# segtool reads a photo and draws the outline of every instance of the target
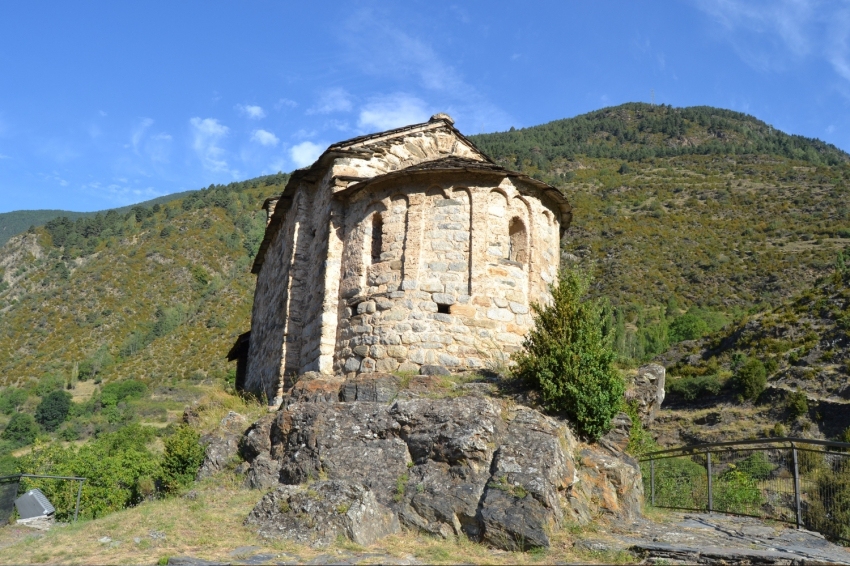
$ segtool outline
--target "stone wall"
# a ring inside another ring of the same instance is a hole
[[[547,285],[557,276],[561,223],[570,208],[553,188],[491,164],[443,118],[432,122],[331,146],[313,166],[295,173],[280,198],[267,200],[268,228],[253,270],[258,274],[244,389],[264,396],[276,405],[295,377],[310,371],[339,376],[375,371],[418,371],[422,365],[440,365],[455,371],[504,365],[510,353],[517,349],[530,325],[529,304],[548,300]],[[431,170],[421,165],[455,159],[450,166]]]
[[[480,178],[436,177],[415,182],[389,183],[355,195],[345,206],[345,238],[343,250],[338,339],[333,373],[346,375],[374,371],[419,371],[422,365],[439,365],[454,370],[478,369],[506,364],[508,355],[518,348],[531,325],[530,303],[549,301],[547,284],[557,277],[559,230],[554,214],[540,197],[523,195],[534,191],[507,178],[482,185]],[[380,239],[380,250],[375,250],[374,240]]]

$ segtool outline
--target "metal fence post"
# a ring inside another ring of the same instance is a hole
[[[706,452],[707,460],[708,491],[708,511],[710,514],[713,510],[713,496],[712,473],[711,452]]]
[[[801,497],[800,482],[798,464],[797,450],[795,445],[791,442],[793,466],[794,480],[795,500],[796,512],[796,525],[798,529],[802,528],[801,505]]]
[[[651,469],[651,503],[654,507],[656,502],[655,499],[655,462],[653,457],[650,461]]]
[[[84,480],[80,480],[79,483],[78,494],[77,494],[75,510],[74,521],[75,522],[77,521],[78,517],[82,489]]]

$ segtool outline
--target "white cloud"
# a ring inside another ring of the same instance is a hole
[[[746,2],[739,0],[697,0],[697,6],[719,23],[723,38],[729,42],[744,62],[762,72],[777,72],[785,70],[790,63],[802,61],[810,57],[822,58],[827,61],[841,78],[850,82],[850,4],[840,0],[766,0]]]
[[[276,146],[280,140],[274,134],[268,131],[262,129],[258,129],[252,133],[251,140],[260,144],[264,146]]]
[[[320,95],[319,99],[315,105],[306,112],[309,114],[326,114],[336,112],[348,112],[353,109],[353,105],[350,94],[344,88],[333,88],[325,91]]]
[[[250,119],[260,119],[265,118],[266,114],[262,107],[255,105],[245,105],[237,104],[236,109],[242,114]]]
[[[285,107],[291,108],[295,108],[298,104],[294,101],[286,98],[282,98],[274,105],[274,109],[279,111]]]
[[[313,163],[321,154],[326,146],[321,145],[308,141],[304,141],[290,148],[290,157],[297,167],[305,167]]]
[[[432,43],[401,30],[401,22],[387,20],[379,16],[372,9],[364,8],[354,13],[347,23],[349,33],[343,36],[350,65],[359,66],[362,72],[376,76],[386,77],[395,82],[401,81],[416,84],[430,94],[415,92],[416,96],[428,100],[432,109],[451,114],[466,131],[482,131],[504,129],[517,122],[464,79],[461,73],[432,47]]]
[[[82,185],[83,191],[96,196],[100,198],[104,198],[118,205],[128,205],[162,196],[166,193],[157,190],[152,187],[131,187],[126,184],[126,179],[116,179],[117,183],[115,182],[104,185],[102,183],[95,181]]]
[[[425,102],[414,96],[404,93],[397,93],[372,99],[360,111],[358,122],[359,127],[366,129],[384,130],[427,121],[430,113]]]
[[[149,128],[153,125],[154,121],[149,118],[143,118],[137,126],[133,130],[131,134],[131,144],[134,150],[138,151],[139,145],[144,135]]]
[[[197,116],[189,120],[192,131],[192,146],[205,168],[214,172],[228,171],[228,164],[224,158],[225,150],[219,146],[219,142],[229,134],[229,128],[219,123],[217,119],[211,118],[202,119]]]

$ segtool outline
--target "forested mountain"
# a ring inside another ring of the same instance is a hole
[[[63,217],[73,220],[78,218],[105,214],[109,211],[83,212],[77,212],[48,209],[44,210],[22,210],[0,213],[0,248],[12,237],[25,231],[32,226],[42,226],[52,219]],[[119,213],[124,213],[134,206],[150,207],[156,204],[163,204],[187,195],[190,191],[185,191],[156,198],[133,205],[112,209]]]
[[[247,329],[253,285],[250,266],[265,229],[265,212],[259,208],[266,197],[281,191],[288,176],[276,175],[194,192],[167,205],[136,206],[124,214],[115,211],[71,220],[63,216],[49,221],[44,227],[13,238],[0,252],[0,369],[3,383],[22,385],[51,376],[67,381],[70,377],[107,379],[134,377],[161,380],[226,375],[226,353],[234,337]]]
[[[575,208],[573,223],[564,240],[564,258],[590,268],[597,276],[595,293],[612,301],[621,357],[643,359],[664,351],[670,342],[684,337],[675,320],[689,310],[700,315],[705,332],[750,312],[756,312],[808,288],[817,277],[830,273],[838,252],[850,241],[850,161],[846,153],[817,140],[787,135],[749,116],[725,110],[703,107],[681,109],[643,104],[628,104],[521,130],[472,136],[473,141],[499,162],[552,183],[563,190]]]
[[[805,293],[820,278],[832,276],[838,255],[850,245],[850,163],[846,154],[822,142],[784,134],[748,116],[723,110],[629,104],[524,130],[473,136],[474,142],[501,163],[544,179],[563,190],[574,207],[574,220],[563,242],[564,263],[582,266],[595,274],[594,294],[609,299],[609,322],[623,366],[651,359],[678,341],[696,339]],[[249,329],[254,277],[248,272],[266,223],[262,200],[281,191],[288,176],[275,175],[179,195],[175,200],[76,218],[55,218],[0,247],[0,387],[0,430],[15,413],[32,414],[50,391],[70,385],[78,403],[99,401],[52,432],[70,440],[152,416],[173,421],[179,409],[166,404],[181,383],[232,379],[235,369],[225,358],[236,337]],[[101,389],[108,383],[142,383],[157,400],[105,403]],[[832,379],[840,379],[849,369],[836,361]]]

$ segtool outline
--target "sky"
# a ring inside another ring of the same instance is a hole
[[[310,164],[329,144],[362,134],[427,120],[435,112],[449,112],[462,132],[471,134],[527,127],[627,102],[643,101],[678,106],[708,105],[748,113],[786,132],[819,138],[850,152],[850,0],[710,0],[508,2],[498,0],[371,2],[157,1],[8,2],[0,2],[0,212],[24,209],[105,210],[177,192],[299,168]]]

